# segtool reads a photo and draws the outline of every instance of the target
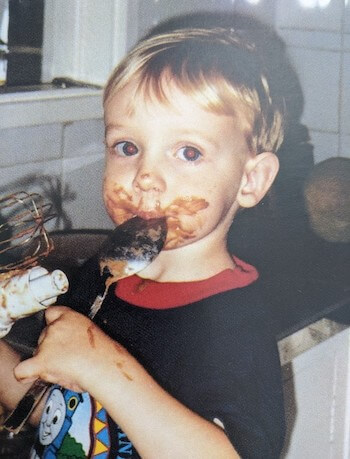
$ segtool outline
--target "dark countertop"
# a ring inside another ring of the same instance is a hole
[[[350,324],[350,243],[342,243],[328,242],[315,235],[309,227],[307,217],[294,221],[286,215],[276,218],[263,221],[254,217],[243,217],[237,226],[235,234],[231,235],[232,240],[237,240],[238,233],[240,237],[236,248],[233,242],[233,251],[239,256],[256,266],[259,270],[271,310],[271,323],[279,340],[324,317],[346,324]],[[253,234],[251,229],[259,226],[259,230]]]

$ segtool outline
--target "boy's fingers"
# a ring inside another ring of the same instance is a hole
[[[46,323],[49,324],[55,321],[61,317],[67,309],[66,307],[60,306],[51,306],[46,309],[45,314]]]
[[[18,364],[14,369],[14,374],[16,379],[20,382],[26,383],[29,382],[33,382],[37,379],[39,378],[39,369],[37,368],[36,359],[34,358],[30,358]]]
[[[33,384],[37,381],[38,381],[39,378],[21,378],[23,379],[18,379],[19,382],[23,384]]]
[[[41,343],[42,343],[45,338],[47,334],[47,328],[44,328],[40,335],[39,336],[37,343],[37,347],[33,353],[33,357],[34,356],[38,353],[38,349]]]

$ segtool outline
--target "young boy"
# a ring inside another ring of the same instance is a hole
[[[263,63],[246,33],[220,29],[188,29],[155,36],[140,43],[115,70],[106,87],[104,101],[106,132],[106,168],[103,191],[106,210],[117,225],[136,215],[146,218],[165,216],[169,225],[165,247],[158,257],[138,275],[120,281],[111,289],[93,324],[86,316],[96,293],[98,267],[93,260],[87,265],[67,307],[50,307],[46,313],[47,326],[39,339],[39,347],[34,357],[20,363],[11,349],[2,344],[2,369],[11,365],[18,382],[12,378],[10,395],[0,392],[11,408],[32,381],[39,378],[54,384],[44,409],[40,406],[33,418],[37,423],[40,415],[38,438],[34,446],[32,457],[73,457],[218,458],[243,457],[278,458],[282,447],[284,431],[283,402],[278,355],[275,341],[266,327],[266,307],[262,302],[256,269],[228,253],[226,245],[227,232],[239,209],[254,206],[266,194],[278,171],[278,160],[274,153],[282,141],[283,100],[276,100],[269,88],[269,78]],[[1,384],[9,384],[11,376],[4,371]]]

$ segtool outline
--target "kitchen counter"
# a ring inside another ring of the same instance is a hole
[[[307,326],[284,338],[278,341],[278,346],[281,363],[282,366],[285,366],[298,356],[342,331],[348,328],[348,325],[335,322],[326,318],[323,318],[312,324]]]

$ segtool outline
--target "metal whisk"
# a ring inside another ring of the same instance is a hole
[[[46,231],[45,224],[55,216],[51,211],[51,204],[47,202],[37,193],[28,193],[23,191],[0,198],[0,291],[2,288],[2,307],[0,317],[0,330],[4,331],[0,337],[4,336],[12,326],[15,320],[25,317],[45,308],[56,301],[58,295],[66,292],[68,288],[68,281],[64,273],[58,270],[50,273],[44,268],[37,266],[40,260],[46,257],[53,248],[53,244]],[[19,408],[14,410],[5,421],[4,427],[7,428],[7,424],[12,425],[15,421],[15,426],[8,429],[12,432],[17,433],[21,430],[28,416],[22,416],[20,403]],[[32,387],[31,394],[35,394],[39,401],[48,386],[45,382],[37,381]],[[7,308],[11,308],[11,321],[8,320]]]
[[[54,247],[46,231],[44,224],[53,218],[55,215],[51,213],[51,204],[44,201],[41,195],[37,193],[28,193],[22,191],[0,198],[0,272],[7,272],[16,269],[24,269],[36,265],[40,259],[45,258]]]

